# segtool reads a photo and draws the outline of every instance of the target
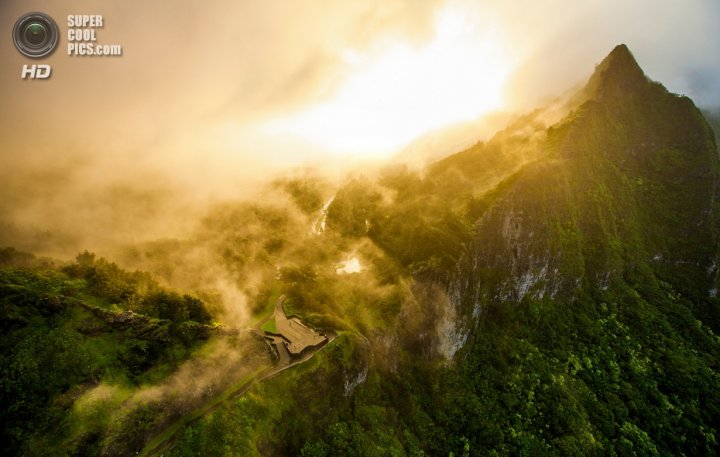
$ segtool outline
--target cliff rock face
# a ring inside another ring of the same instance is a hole
[[[718,212],[715,201],[717,187],[718,159],[714,136],[706,121],[690,99],[669,93],[662,85],[648,80],[625,45],[617,46],[598,66],[564,118],[535,135],[533,159],[502,182],[496,199],[477,221],[472,238],[446,285],[454,308],[446,313],[457,317],[451,327],[445,319],[438,327],[446,356],[452,357],[473,329],[474,318],[493,306],[511,306],[524,300],[560,300],[572,303],[578,291],[605,290],[616,281],[631,282],[648,273],[669,283],[688,296],[707,297],[717,293]]]

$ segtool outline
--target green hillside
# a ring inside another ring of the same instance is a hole
[[[690,99],[672,94],[646,77],[625,45],[618,46],[597,66],[586,87],[569,99],[522,116],[491,138],[418,171],[389,165],[378,178],[357,176],[341,184],[327,210],[325,233],[312,233],[322,204],[332,193],[324,181],[276,182],[272,202],[232,203],[210,210],[194,237],[131,247],[123,259],[153,273],[130,272],[85,252],[70,264],[58,264],[9,249],[0,252],[0,302],[2,306],[2,410],[4,455],[167,455],[372,456],[569,455],[586,456],[717,455],[720,451],[720,323],[719,278],[718,149],[712,129]],[[274,329],[274,320],[264,320],[282,293],[287,312],[337,337],[310,358],[263,380],[259,378],[275,360],[269,348],[247,330],[217,323],[232,320],[205,286],[219,276],[244,292],[249,321]],[[338,265],[352,256],[363,266],[360,272],[339,275]],[[186,283],[193,293],[159,285],[158,278]]]

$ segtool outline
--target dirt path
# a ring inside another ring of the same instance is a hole
[[[236,398],[245,394],[256,384],[278,375],[286,370],[310,359],[334,339],[334,335],[325,336],[318,333],[303,324],[299,319],[293,318],[288,319],[282,307],[286,296],[280,296],[276,302],[274,314],[276,321],[279,336],[269,335],[278,352],[279,359],[275,365],[261,370],[257,372],[244,382],[230,387],[201,407],[184,416],[176,421],[147,445],[140,454],[141,457],[157,456],[172,448],[180,431],[185,427],[215,411],[222,403]],[[261,333],[260,327],[273,316],[269,316],[256,326],[256,330]],[[281,329],[286,332],[289,330],[290,335],[295,341],[281,333]],[[172,428],[176,429],[163,437],[163,433]]]

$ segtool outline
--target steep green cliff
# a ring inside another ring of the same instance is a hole
[[[390,171],[381,183],[395,192],[393,202],[372,208],[369,236],[414,273],[418,283],[441,285],[448,300],[435,299],[434,337],[424,339],[437,355],[454,358],[454,365],[403,378],[412,385],[422,384],[418,376],[435,380],[431,392],[425,392],[401,415],[428,454],[551,455],[711,455],[717,452],[719,331],[717,291],[718,215],[716,204],[718,155],[713,133],[692,100],[672,94],[645,76],[627,48],[621,44],[599,65],[584,89],[564,105],[531,113],[488,141],[439,162],[419,178],[402,170]]]
[[[160,286],[146,273],[130,273],[87,253],[61,268],[9,250],[0,251],[0,303],[2,307],[2,394],[5,453],[17,455],[125,455],[136,452],[170,455],[300,455],[304,456],[541,455],[717,455],[720,451],[720,302],[718,298],[718,149],[713,131],[693,103],[647,78],[625,45],[618,46],[596,68],[585,87],[576,94],[518,118],[492,138],[417,171],[389,166],[377,180],[360,177],[345,182],[330,201],[323,182],[288,180],[275,184],[284,194],[271,202],[229,203],[209,212],[194,237],[134,246],[127,255],[165,279],[182,278],[198,290],[219,277],[243,290],[250,322],[261,323],[280,294],[286,296],[286,311],[337,336],[308,360],[253,385],[256,374],[275,362],[269,350],[246,332],[210,325],[211,318],[225,315],[201,300]],[[339,265],[354,258],[360,271],[342,272]],[[241,397],[227,392],[244,385]]]
[[[718,158],[712,132],[691,100],[668,93],[662,86],[647,79],[625,46],[621,44],[598,67],[580,96],[586,99],[559,122],[548,127],[537,145],[539,158],[523,167],[476,223],[475,234],[461,263],[460,277],[471,285],[462,297],[477,297],[478,303],[546,297],[570,299],[577,290],[605,289],[615,280],[623,280],[640,270],[668,281],[690,296],[699,299],[714,295],[717,281],[716,267],[718,215],[715,205],[717,186]]]

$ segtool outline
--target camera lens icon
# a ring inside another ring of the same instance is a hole
[[[27,56],[33,58],[40,58],[48,55],[56,48],[59,36],[58,27],[51,17],[43,13],[35,12],[25,14],[16,21],[13,30],[13,40],[18,51]]]

